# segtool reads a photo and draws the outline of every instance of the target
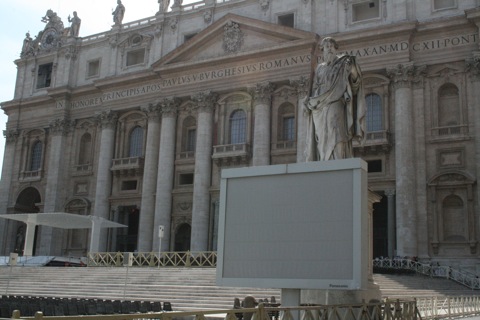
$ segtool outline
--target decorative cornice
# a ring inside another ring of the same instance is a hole
[[[118,119],[118,115],[117,113],[110,110],[106,110],[106,111],[99,112],[96,116],[96,120],[98,125],[103,129],[108,129],[106,128],[114,129],[116,125]]]
[[[193,101],[199,112],[213,112],[216,103],[218,98],[217,94],[210,91],[202,91],[204,92],[199,92],[191,96],[191,100]]]

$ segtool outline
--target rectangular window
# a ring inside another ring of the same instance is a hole
[[[121,188],[122,191],[128,191],[137,190],[137,180],[129,180],[127,181],[122,181]]]
[[[283,129],[282,140],[287,141],[293,141],[295,137],[295,128],[294,117],[292,116],[288,116],[290,117],[284,117],[283,120]]]
[[[194,179],[194,174],[192,173],[184,173],[179,175],[179,185],[193,185]]]
[[[352,7],[352,21],[355,22],[361,21],[378,18],[380,17],[380,7],[379,0],[370,0],[372,1],[367,1],[359,3],[353,4]]]
[[[196,129],[194,128],[192,129],[188,129],[187,134],[187,139],[186,150],[184,151],[195,151],[196,137]]]
[[[87,77],[92,77],[99,76],[100,70],[100,60],[96,60],[92,61],[89,61],[87,67]]]
[[[142,48],[137,50],[131,51],[127,53],[126,66],[131,66],[141,64],[143,64],[145,60],[145,48]]]
[[[292,13],[288,14],[280,15],[278,17],[278,24],[280,25],[289,27],[294,28],[294,14]]]
[[[37,89],[50,87],[51,83],[53,66],[53,63],[47,63],[49,64],[44,64],[39,66],[38,68],[37,79],[37,85],[36,87]]]
[[[383,171],[382,168],[382,160],[369,160],[367,161],[368,169],[368,173],[378,173]]]
[[[433,3],[434,10],[437,10],[454,8],[456,7],[456,3],[455,0],[434,0]]]

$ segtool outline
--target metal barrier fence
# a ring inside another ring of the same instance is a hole
[[[480,280],[478,276],[465,270],[460,270],[452,268],[448,266],[444,266],[428,264],[408,259],[373,259],[373,269],[377,268],[397,270],[409,270],[432,277],[439,277],[449,279],[459,283],[471,289],[480,289]]]
[[[262,302],[257,308],[205,311],[179,312],[146,313],[138,314],[108,315],[80,316],[44,317],[42,313],[38,312],[35,317],[28,317],[22,318],[19,311],[15,311],[11,319],[80,320],[117,320],[150,319],[168,320],[179,319],[188,319],[203,320],[214,317],[219,319],[232,320],[248,319],[255,320],[324,320],[352,320],[377,319],[398,320],[396,319],[408,320],[421,319],[414,301],[388,301],[380,303],[376,303],[348,305],[314,306],[288,307],[265,307]]]
[[[458,297],[441,297],[423,298],[417,299],[416,306],[423,319],[455,318],[476,315],[480,314],[480,296],[462,296]]]
[[[161,252],[160,254],[151,252],[145,253],[141,252],[137,253],[119,253],[106,252],[100,253],[88,253],[87,258],[87,266],[94,267],[130,266],[145,267],[216,267],[217,257],[216,251],[194,252],[186,251],[188,252]]]

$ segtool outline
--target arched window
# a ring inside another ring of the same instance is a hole
[[[229,129],[230,127],[230,144],[241,144],[246,142],[246,115],[244,111],[239,109],[233,112],[230,117],[230,124]]]
[[[381,131],[384,129],[383,122],[383,112],[382,103],[381,99],[379,95],[374,93],[370,93],[365,97],[366,101],[366,106],[367,110],[366,115],[366,122],[367,132]]]
[[[129,156],[130,157],[141,157],[143,154],[143,137],[144,131],[142,127],[137,126],[131,131],[130,135]]]
[[[92,147],[92,138],[90,134],[86,133],[81,137],[80,142],[80,147],[79,151],[78,164],[82,165],[91,163]]]
[[[191,152],[195,151],[196,139],[196,122],[195,118],[191,117],[187,117],[183,122],[182,141],[182,148],[184,152]]]
[[[291,141],[295,140],[295,117],[294,106],[289,103],[285,103],[279,107],[278,114],[278,136],[277,136],[280,141]]]
[[[458,88],[454,84],[448,83],[441,86],[438,92],[438,108],[439,106],[438,115],[438,123],[440,127],[452,126],[456,126],[460,124],[459,105],[459,92]]]
[[[443,202],[443,234],[444,240],[449,241],[466,241],[466,216],[464,210],[464,204],[463,200],[459,197],[455,195],[450,195],[445,198]]]
[[[41,167],[42,153],[43,146],[41,141],[36,141],[38,142],[35,142],[32,148],[30,166],[30,171],[36,171],[40,170]]]

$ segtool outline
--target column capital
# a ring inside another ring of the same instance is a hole
[[[253,97],[255,103],[258,104],[264,103],[265,104],[270,104],[272,96],[272,94],[275,88],[275,85],[268,81],[264,81],[266,82],[262,82],[255,84],[255,86],[248,89]]]
[[[199,112],[211,112],[213,111],[219,95],[211,91],[204,91],[193,94],[191,97],[191,99],[194,103]]]
[[[142,108],[142,110],[147,116],[150,122],[151,121],[159,121],[161,117],[161,107],[158,103],[154,104],[155,103],[151,103],[147,106]]]
[[[394,65],[386,68],[387,74],[393,83],[396,88],[410,88],[413,82],[416,84],[422,81],[426,73],[426,65],[415,66],[412,61],[407,63]]]
[[[96,121],[97,123],[102,129],[107,128],[114,129],[116,125],[116,123],[118,119],[118,115],[117,113],[110,110],[100,111],[96,116]]]
[[[309,94],[310,88],[310,82],[309,78],[305,76],[301,76],[301,77],[294,79],[290,79],[289,81],[291,86],[295,88],[300,98],[304,98],[305,97]]]
[[[172,97],[167,97],[169,98],[164,98],[162,102],[160,102],[161,110],[161,115],[164,117],[176,117],[178,110],[178,109],[180,102],[178,98]]]
[[[479,51],[472,52],[472,57],[465,59],[465,64],[466,70],[474,80],[480,80],[480,51]]]
[[[6,143],[15,143],[20,135],[18,130],[3,130],[3,134],[6,140]]]
[[[74,121],[70,121],[66,119],[58,118],[57,119],[51,120],[49,124],[49,130],[52,135],[66,135],[74,125]]]
[[[388,197],[392,197],[396,194],[396,190],[394,189],[388,189],[384,190],[385,195]]]

